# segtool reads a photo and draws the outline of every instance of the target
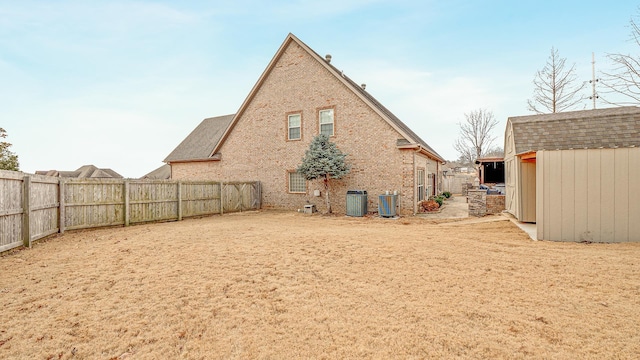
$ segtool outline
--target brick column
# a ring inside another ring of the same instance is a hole
[[[487,214],[486,197],[486,190],[469,189],[468,191],[469,215],[471,216],[482,217]]]

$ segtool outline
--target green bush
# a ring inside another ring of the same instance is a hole
[[[440,196],[434,196],[430,199],[438,203],[439,206],[443,206],[442,205],[444,201],[444,197]]]
[[[449,198],[450,198],[452,194],[450,193],[452,192],[446,191],[441,194],[441,195],[448,199]]]

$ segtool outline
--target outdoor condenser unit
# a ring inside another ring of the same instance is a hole
[[[348,190],[346,197],[346,215],[351,216],[364,217],[367,213],[367,191],[363,190]]]
[[[383,217],[392,217],[396,216],[397,195],[379,195],[378,210],[379,215]]]

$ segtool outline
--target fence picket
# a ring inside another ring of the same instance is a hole
[[[0,170],[0,252],[20,246],[29,247],[34,241],[58,232],[63,233],[68,230],[119,225],[127,226],[131,224],[173,220],[180,220],[184,218],[261,208],[261,186],[259,182],[174,181],[168,180],[80,179],[50,177]]]

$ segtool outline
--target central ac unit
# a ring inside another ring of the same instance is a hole
[[[380,216],[385,217],[392,217],[396,216],[397,195],[379,195],[378,211]]]

